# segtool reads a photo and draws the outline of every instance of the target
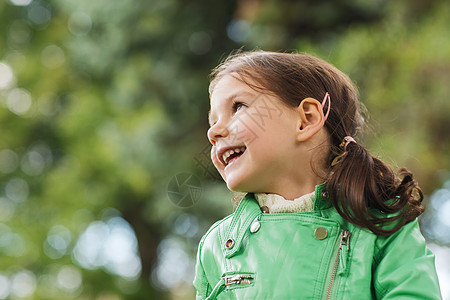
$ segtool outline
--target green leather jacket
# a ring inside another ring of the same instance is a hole
[[[387,237],[378,236],[367,230],[359,228],[342,219],[327,199],[324,184],[316,186],[314,207],[312,212],[300,213],[285,213],[263,214],[252,193],[248,193],[238,206],[233,214],[214,224],[204,236],[199,244],[194,285],[197,290],[197,299],[371,299],[441,299],[440,291],[434,263],[434,255],[426,247],[424,239],[420,232],[417,220],[409,223],[393,235]]]

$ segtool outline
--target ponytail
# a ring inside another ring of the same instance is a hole
[[[340,146],[341,154],[335,157],[331,165],[331,170],[327,182],[327,189],[333,205],[344,219],[358,226],[367,228],[377,235],[390,235],[394,233],[407,223],[413,220],[425,210],[421,204],[423,198],[423,194],[411,172],[404,168],[400,169],[401,179],[396,176],[390,167],[380,160],[374,157],[362,146],[353,140],[346,137]]]

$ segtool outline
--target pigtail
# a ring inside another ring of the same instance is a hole
[[[422,213],[424,209],[421,204],[423,197],[422,191],[413,178],[412,173],[403,168],[399,171],[403,179],[398,178],[387,164],[374,157],[361,145],[353,141],[345,143],[345,147],[341,147],[341,153],[333,159],[331,170],[327,183],[327,187],[332,203],[343,218],[356,225],[367,228],[377,235],[390,235],[394,233],[407,223],[413,220]]]

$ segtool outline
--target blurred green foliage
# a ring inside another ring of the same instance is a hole
[[[362,99],[371,115],[368,133],[360,138],[369,148],[384,159],[414,171],[427,196],[449,179],[450,163],[449,150],[450,102],[446,99],[450,93],[450,7],[448,1],[364,1],[296,1],[250,0],[228,1],[166,1],[9,0],[0,2],[0,251],[0,298],[55,299],[192,299],[194,291],[191,286],[194,258],[198,241],[212,222],[232,211],[231,196],[208,161],[209,149],[206,137],[208,104],[208,72],[233,49],[297,50],[319,55],[349,74],[361,89]],[[194,205],[185,209],[169,201],[167,187],[171,179],[185,171],[200,179],[202,195]]]

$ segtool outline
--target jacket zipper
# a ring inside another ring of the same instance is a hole
[[[225,281],[225,286],[236,284],[246,283],[247,284],[251,284],[252,282],[253,276],[248,274],[236,274],[238,275],[233,275],[224,277]]]
[[[212,300],[216,299],[219,294],[223,291],[226,286],[244,284],[252,284],[252,280],[254,279],[254,276],[250,274],[233,274],[235,275],[230,275],[222,277],[221,279],[216,285],[213,289],[210,294],[206,299],[207,300]]]
[[[327,291],[326,298],[327,300],[331,299],[332,289],[333,291],[333,285],[337,274],[340,274],[344,273],[346,269],[347,263],[347,257],[349,250],[349,244],[351,233],[347,230],[343,230],[341,233],[341,237],[335,260],[332,271]],[[338,273],[338,266],[340,266]]]

